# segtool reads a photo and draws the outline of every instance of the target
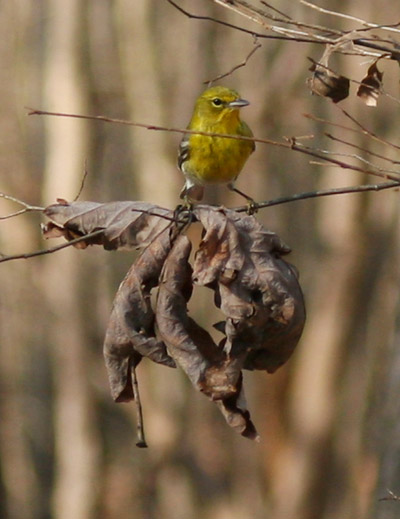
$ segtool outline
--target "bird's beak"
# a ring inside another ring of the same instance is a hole
[[[250,104],[247,100],[239,98],[227,104],[228,107],[237,108],[243,107],[248,105]]]

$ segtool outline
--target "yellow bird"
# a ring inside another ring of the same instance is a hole
[[[234,139],[190,133],[184,135],[179,148],[178,165],[185,177],[185,184],[180,194],[181,198],[188,202],[202,199],[205,184],[226,183],[229,189],[237,192],[253,203],[251,198],[234,187],[234,183],[248,158],[255,149],[255,141]],[[247,124],[240,119],[239,110],[250,103],[241,98],[237,92],[225,87],[217,86],[208,89],[199,96],[196,102],[191,120],[187,128],[191,130],[213,133],[252,137],[253,133]]]

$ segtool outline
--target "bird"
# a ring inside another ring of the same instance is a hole
[[[255,141],[235,139],[192,133],[186,133],[183,137],[179,147],[178,166],[185,178],[185,183],[180,194],[180,198],[190,205],[193,201],[200,201],[203,197],[205,184],[226,184],[229,189],[236,192],[248,200],[249,204],[254,204],[254,200],[234,186],[236,180],[249,156],[255,151]],[[222,86],[215,86],[205,90],[196,100],[192,117],[187,128],[191,132],[195,131],[242,136],[247,137],[253,137],[253,133],[247,124],[240,119],[239,109],[250,104],[247,100],[241,98],[235,90]]]

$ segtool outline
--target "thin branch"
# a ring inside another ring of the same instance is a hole
[[[4,220],[30,212],[37,211],[41,212],[45,209],[43,207],[33,206],[26,203],[10,195],[0,192],[0,198],[4,198],[5,199],[16,203],[23,206],[23,209],[20,210],[10,214],[4,216],[0,216],[0,220]]]
[[[277,13],[281,16],[284,17],[285,21],[287,21],[288,22],[293,20],[292,17],[291,17],[282,11],[271,5],[264,0],[261,0],[261,4],[265,5],[267,7]]]
[[[75,202],[78,200],[84,188],[85,182],[88,174],[87,165],[87,161],[85,161],[85,165],[83,179],[82,177],[81,185],[77,194],[73,200]]]
[[[100,229],[88,234],[51,248],[39,251],[35,251],[30,253],[26,253],[13,255],[8,255],[0,254],[0,263],[20,259],[26,259],[34,257],[53,253],[65,248],[66,248],[100,235],[104,233],[104,229]]]
[[[249,30],[239,26],[220,20],[214,18],[209,16],[205,16],[197,15],[190,13],[177,4],[172,0],[165,0],[169,3],[176,8],[176,9],[189,18],[194,19],[210,21],[251,35],[259,38],[301,42],[304,43],[316,43],[316,38],[307,38],[290,36],[278,35],[271,35]],[[328,38],[323,39],[318,43],[334,43]]]
[[[400,501],[400,496],[395,494],[391,490],[387,489],[388,496],[384,497],[379,499],[379,501]]]
[[[334,158],[326,156],[326,150],[318,150],[301,145],[297,145],[295,138],[292,139],[293,145],[292,143],[291,149],[298,151],[315,158],[321,159],[325,161],[338,166],[343,169],[347,169],[386,179],[390,179],[396,181],[400,180],[400,172],[390,173],[382,172],[377,169],[368,169],[364,168],[344,162]]]
[[[143,416],[138,383],[136,373],[135,366],[133,361],[131,361],[131,367],[130,365],[131,374],[132,386],[134,398],[136,409],[137,431],[137,439],[136,446],[140,448],[147,448],[148,446],[146,442],[144,430]]]
[[[398,150],[400,149],[400,146],[393,143],[376,135],[375,133],[370,130],[369,130],[358,121],[345,110],[343,108],[336,105],[339,110],[349,119],[361,129],[364,134],[368,135],[375,140],[381,143],[389,146]]]
[[[319,11],[320,12],[352,21],[359,23],[371,29],[385,29],[385,30],[399,33],[400,29],[398,29],[399,23],[391,25],[380,25],[368,22],[362,19],[349,15],[330,10],[316,5],[306,0],[299,0],[300,3],[306,6]]]
[[[206,84],[210,86],[212,83],[216,81],[229,76],[238,69],[246,66],[249,60],[253,55],[262,45],[258,42],[256,36],[254,39],[254,47],[242,62],[235,66],[229,71],[226,73],[218,75],[216,78],[209,80],[204,81],[203,84]]]
[[[341,139],[329,133],[325,132],[324,135],[328,138],[335,142],[338,142],[345,145],[361,151],[367,154],[385,161],[387,161],[393,164],[400,164],[400,161],[391,159],[385,156],[372,151],[368,149],[350,142],[343,139]]]
[[[99,120],[104,122],[115,123],[144,128],[149,130],[175,132],[186,134],[193,134],[241,140],[253,141],[253,142],[272,145],[279,147],[296,151],[316,158],[321,159],[336,165],[343,169],[348,169],[387,179],[398,180],[399,176],[374,170],[362,168],[333,158],[327,157],[312,148],[306,147],[298,143],[295,137],[288,138],[286,142],[260,138],[226,134],[185,129],[169,128],[117,119],[113,119],[103,116],[89,116],[85,115],[43,111],[31,109],[29,115],[43,115],[69,117],[73,118],[95,120]],[[365,130],[368,135],[373,136],[374,134]]]
[[[332,156],[349,158],[357,160],[370,167],[375,168],[377,172],[383,173],[384,178],[388,178],[386,174],[392,174],[400,179],[400,172],[396,170],[391,169],[383,168],[360,156],[361,155],[333,151],[320,149],[316,148],[315,150],[325,156],[330,155]],[[308,162],[311,164],[327,166],[336,166],[333,164],[327,164],[326,162],[322,163],[314,161]]]
[[[270,201],[258,202],[254,205],[256,210],[297,201],[302,200],[335,195],[350,194],[372,191],[380,191],[395,188],[400,188],[400,180],[398,181],[394,181],[375,184],[370,184],[348,187],[338,188],[334,188],[326,190],[314,191],[301,193],[285,197],[281,197]],[[232,210],[239,212],[244,212],[248,211],[248,205],[235,208]]]
[[[283,18],[278,17],[269,13],[259,10],[257,12],[268,19],[280,23],[285,23],[289,25],[293,25],[300,28],[310,29],[314,31],[320,31],[320,33],[325,33],[334,36],[342,36],[344,32],[338,30],[318,25],[301,22],[295,20],[291,17],[285,13],[284,13],[265,1],[261,0],[261,3],[270,9],[282,16]]]
[[[335,105],[338,108],[343,111],[341,112],[356,124],[360,129],[351,127],[337,123],[332,122],[323,118],[320,118],[308,113],[303,113],[303,116],[311,120],[336,127],[337,128],[352,132],[361,135],[366,135],[379,142],[386,145],[396,148],[398,148],[398,146],[386,140],[379,137],[375,134],[363,126],[339,106]]]
[[[242,0],[235,0],[234,3],[229,0],[211,0],[223,7],[231,10],[269,30],[285,35],[276,36],[254,33],[259,37],[285,40],[290,41],[325,44],[335,44],[339,40],[329,38],[324,35],[316,34],[312,34],[310,38],[303,37],[310,34],[306,33],[269,25],[267,25],[259,16],[265,16],[265,14]],[[395,43],[390,42],[391,48],[386,47],[378,43],[379,39],[370,40],[363,38],[359,38],[351,37],[353,44],[358,46],[376,50],[385,53],[389,53],[389,59],[397,61],[400,61],[400,51],[396,48]],[[249,33],[250,31],[240,27],[231,25],[211,17],[204,17],[191,14],[184,10],[172,0],[166,0],[184,14],[192,18],[206,19],[210,21],[223,24],[235,29]],[[355,35],[357,30],[349,32],[341,31],[341,37]],[[388,25],[383,26],[382,29],[387,30],[391,29],[396,31],[397,23],[392,26]],[[331,29],[321,29],[321,32],[332,33]],[[382,27],[378,25],[375,27],[370,26],[375,29]],[[302,24],[303,27],[307,27],[307,24]]]
[[[233,11],[248,19],[253,22],[257,23],[267,30],[283,35],[290,35],[290,40],[303,41],[305,37],[311,38],[313,42],[323,41],[325,43],[334,43],[336,40],[332,40],[325,35],[315,34],[309,32],[290,29],[284,27],[266,24],[263,18],[269,18],[264,11],[251,6],[246,2],[239,0],[235,0],[235,2],[231,2],[230,0],[211,0],[215,3]],[[293,25],[300,27],[300,23],[294,23]],[[303,24],[302,27],[306,28],[308,24]],[[289,23],[285,20],[283,20],[284,23]],[[325,32],[330,32],[328,28]]]

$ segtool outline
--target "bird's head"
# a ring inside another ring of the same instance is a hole
[[[249,105],[249,102],[241,98],[236,91],[222,86],[216,86],[208,89],[203,92],[196,101],[195,114],[204,120],[213,121],[220,121],[226,117],[232,117],[232,115],[238,117],[239,108]]]

